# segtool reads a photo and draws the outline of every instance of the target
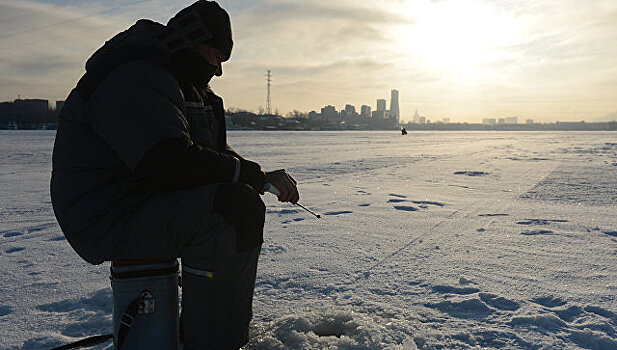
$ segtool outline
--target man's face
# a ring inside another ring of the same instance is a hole
[[[197,45],[193,47],[193,50],[200,54],[203,58],[211,64],[218,67],[215,73],[216,76],[220,76],[223,74],[222,67],[222,63],[225,59],[225,57],[220,50],[213,47],[207,44],[203,43]]]

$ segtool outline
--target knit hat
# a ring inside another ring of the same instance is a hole
[[[233,45],[231,26],[229,14],[214,1],[200,0],[183,9],[172,18],[168,22],[164,31],[159,38],[165,47],[172,53],[182,50],[201,43],[206,43],[220,50],[225,56],[225,60],[229,59]]]

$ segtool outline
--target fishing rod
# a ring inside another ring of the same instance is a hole
[[[281,194],[280,190],[272,184],[270,183],[266,183],[264,187],[264,191],[267,192],[271,193],[279,197]],[[321,218],[321,216],[320,215],[315,213],[309,209],[299,203],[293,203],[296,205],[313,215],[317,218]]]

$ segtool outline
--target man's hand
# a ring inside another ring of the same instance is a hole
[[[298,190],[296,186],[297,184],[296,180],[291,177],[284,169],[274,171],[266,173],[266,183],[270,183],[276,187],[282,194],[277,198],[282,202],[290,202],[294,204],[298,202],[299,198],[299,194]],[[263,190],[259,193],[264,194]]]

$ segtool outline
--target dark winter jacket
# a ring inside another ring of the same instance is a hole
[[[84,236],[92,226],[112,211],[117,211],[118,220],[130,217],[131,212],[157,192],[178,190],[219,182],[230,182],[235,178],[259,191],[263,186],[266,177],[257,164],[243,159],[227,145],[223,101],[208,89],[207,82],[211,76],[207,63],[202,57],[187,49],[172,54],[160,48],[158,39],[165,26],[151,21],[141,20],[129,29],[110,40],[87,61],[85,74],[67,99],[61,111],[54,149],[51,188],[52,203],[58,222],[72,245],[71,237]]]

